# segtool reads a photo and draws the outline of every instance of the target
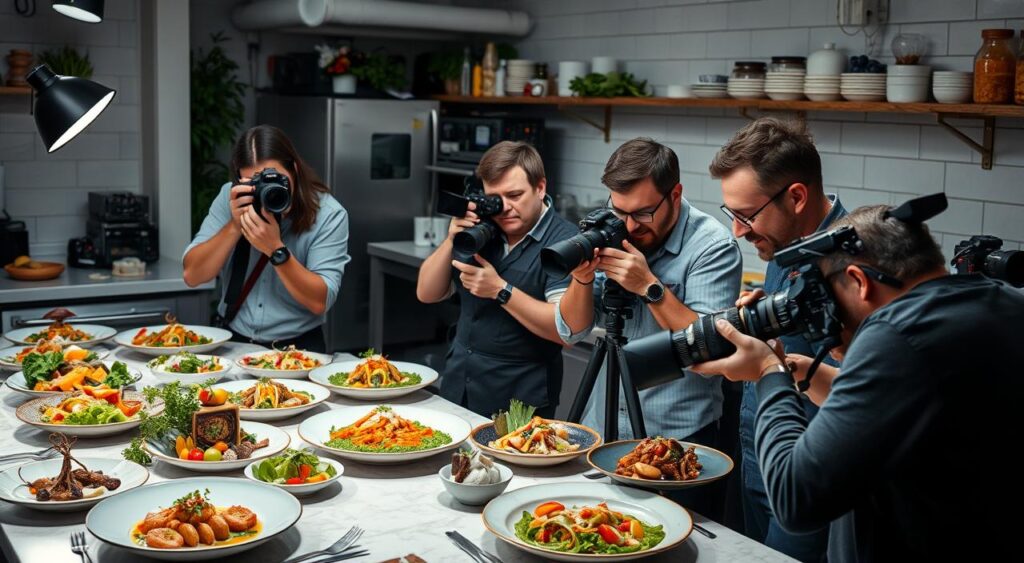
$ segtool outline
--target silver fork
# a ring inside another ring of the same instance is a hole
[[[484,550],[462,535],[457,531],[444,532],[454,543],[473,558],[481,563],[503,563],[500,559]]]
[[[297,563],[312,558],[324,555],[334,555],[339,554],[349,548],[362,535],[363,530],[356,526],[352,526],[342,537],[329,547],[323,550],[311,552],[285,561],[284,563]]]
[[[29,456],[45,456],[51,453],[56,453],[51,446],[49,447],[38,451],[26,452],[18,452],[2,455],[0,455],[0,460],[11,458]]]
[[[33,461],[42,461],[56,457],[56,452],[50,452],[45,454],[39,455],[31,453],[13,454],[5,456],[0,456],[0,465],[14,462]]]
[[[88,551],[87,541],[84,532],[74,532],[70,534],[71,547],[72,551],[82,557],[83,562],[93,563]]]

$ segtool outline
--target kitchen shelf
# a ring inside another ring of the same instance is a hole
[[[1024,118],[1024,106],[1008,104],[957,104],[866,102],[834,101],[829,102],[722,99],[635,97],[600,98],[567,97],[478,97],[441,95],[434,98],[443,103],[489,105],[551,105],[571,116],[587,123],[601,131],[606,142],[610,142],[612,107],[681,107],[738,109],[741,115],[753,119],[749,113],[751,109],[763,111],[795,111],[802,120],[808,111],[834,111],[843,112],[933,114],[941,126],[982,156],[982,169],[991,169],[994,143],[994,118],[999,117]],[[978,143],[946,121],[948,117],[982,120],[983,130],[982,142]],[[575,108],[602,108],[604,115],[603,123],[586,116],[575,113]]]
[[[31,94],[32,88],[28,86],[18,87],[4,86],[0,86],[0,95],[26,95]]]

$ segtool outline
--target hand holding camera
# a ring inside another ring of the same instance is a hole
[[[599,259],[597,268],[606,273],[609,279],[616,281],[626,290],[637,295],[644,295],[650,285],[659,281],[650,270],[645,257],[642,252],[632,245],[629,241],[624,239],[622,243],[623,250],[610,247],[601,248],[598,252]]]
[[[457,234],[476,225],[480,220],[479,216],[474,211],[477,205],[472,202],[468,202],[467,210],[464,216],[460,217],[453,217],[449,225],[448,236],[448,240],[452,241]]]

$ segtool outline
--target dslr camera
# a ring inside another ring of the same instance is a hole
[[[265,209],[275,215],[283,213],[291,204],[291,197],[290,184],[287,176],[273,168],[266,168],[256,173],[248,182],[239,182],[240,185],[248,185],[253,186],[253,208],[262,219],[261,210]]]
[[[599,208],[587,214],[579,223],[580,233],[570,238],[542,249],[540,255],[542,267],[547,274],[563,279],[582,263],[593,258],[594,250],[607,247],[620,248],[628,233],[625,222],[619,218],[608,208]]]
[[[468,211],[469,202],[475,203],[474,212],[482,219],[480,223],[456,234],[453,238],[454,249],[457,254],[464,257],[478,253],[489,242],[498,235],[499,229],[489,218],[504,212],[504,204],[502,198],[496,195],[486,195],[481,185],[472,178],[467,178],[465,184],[465,192],[462,196],[441,190],[438,201],[437,212],[454,217],[464,217]]]
[[[981,273],[989,277],[1007,282],[1016,287],[1024,287],[1024,252],[1009,250],[1001,250],[1003,241],[997,237],[986,235],[978,235],[956,244],[951,265],[957,274]]]

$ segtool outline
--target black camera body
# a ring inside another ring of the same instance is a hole
[[[951,265],[957,274],[981,273],[989,277],[1007,282],[1016,287],[1024,286],[1024,251],[1002,250],[1003,241],[995,236],[979,235],[957,243],[954,249],[954,257],[951,261]]]
[[[458,217],[463,217],[468,211],[468,205],[471,201],[475,206],[473,212],[481,218],[481,222],[458,233],[453,237],[453,246],[456,253],[460,258],[465,259],[479,252],[493,239],[498,236],[500,231],[490,218],[504,212],[504,203],[502,197],[495,195],[485,195],[479,186],[467,178],[465,195],[461,196],[453,194],[448,194],[448,199],[455,200],[459,209],[450,206],[448,214]]]
[[[543,269],[550,275],[563,278],[585,261],[591,260],[595,249],[608,247],[621,249],[623,241],[627,239],[628,233],[625,222],[607,208],[599,208],[587,214],[579,223],[580,233],[541,250],[541,261]]]
[[[290,183],[288,177],[274,168],[266,168],[256,173],[248,182],[239,182],[239,185],[248,185],[253,186],[253,208],[262,219],[261,211],[264,209],[276,215],[283,213],[291,204],[291,196]]]

